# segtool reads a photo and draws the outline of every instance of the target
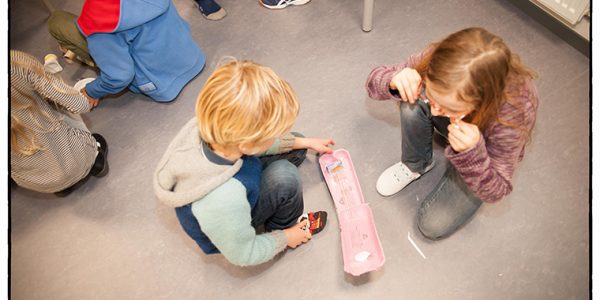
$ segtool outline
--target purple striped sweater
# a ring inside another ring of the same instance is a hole
[[[479,199],[492,203],[501,199],[512,191],[511,179],[518,163],[522,160],[527,137],[521,129],[507,126],[495,121],[482,133],[483,137],[475,147],[461,153],[456,152],[448,145],[444,151],[445,155],[461,175],[464,181]],[[531,130],[534,126],[538,104],[538,93],[532,80],[525,76],[509,76],[505,90],[511,97],[513,103],[517,104],[516,107],[505,101],[501,106],[498,113],[498,118],[511,124]],[[393,76],[406,67],[415,68],[428,50],[410,57],[405,63],[393,65],[386,65],[376,68],[370,73],[366,83],[366,88],[369,96],[374,99],[379,100],[400,99],[389,93],[389,84]]]

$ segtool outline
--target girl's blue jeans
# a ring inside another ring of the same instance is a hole
[[[417,213],[417,224],[420,231],[427,239],[437,240],[447,237],[455,232],[473,216],[483,202],[468,189],[461,176],[449,162],[448,166],[443,176],[433,189],[423,201]],[[447,126],[451,123],[447,117],[431,116],[430,105],[420,100],[413,104],[401,102],[400,107],[402,142],[402,152],[401,161],[414,172],[423,172],[432,161],[433,156],[433,138],[434,128],[447,140],[448,133]]]

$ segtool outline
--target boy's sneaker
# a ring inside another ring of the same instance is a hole
[[[377,181],[376,186],[377,191],[383,196],[390,196],[400,191],[409,184],[413,181],[417,179],[423,174],[427,172],[433,168],[434,162],[432,161],[426,168],[422,173],[418,173],[411,171],[403,162],[399,162],[388,168],[381,174]]]
[[[302,229],[309,231],[313,235],[321,232],[326,225],[327,221],[327,213],[324,211],[319,211],[315,212],[311,212],[304,214],[299,217],[298,222],[301,222],[308,219],[308,224]]]
[[[227,14],[225,10],[218,4],[212,0],[195,0],[195,4],[198,8],[204,17],[210,20],[216,21],[224,18]]]
[[[265,7],[271,9],[282,9],[290,5],[303,5],[311,1],[312,0],[259,0],[260,3]]]

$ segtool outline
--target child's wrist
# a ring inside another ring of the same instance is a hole
[[[290,242],[290,232],[291,228],[289,228],[281,230],[283,231],[286,239],[286,245],[289,246]]]
[[[296,137],[294,142],[293,149],[306,149],[307,147],[307,138],[301,137]]]

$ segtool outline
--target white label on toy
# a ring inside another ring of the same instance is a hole
[[[370,252],[366,251],[362,251],[358,253],[354,257],[357,262],[363,262],[367,260],[367,259],[371,254]]]

